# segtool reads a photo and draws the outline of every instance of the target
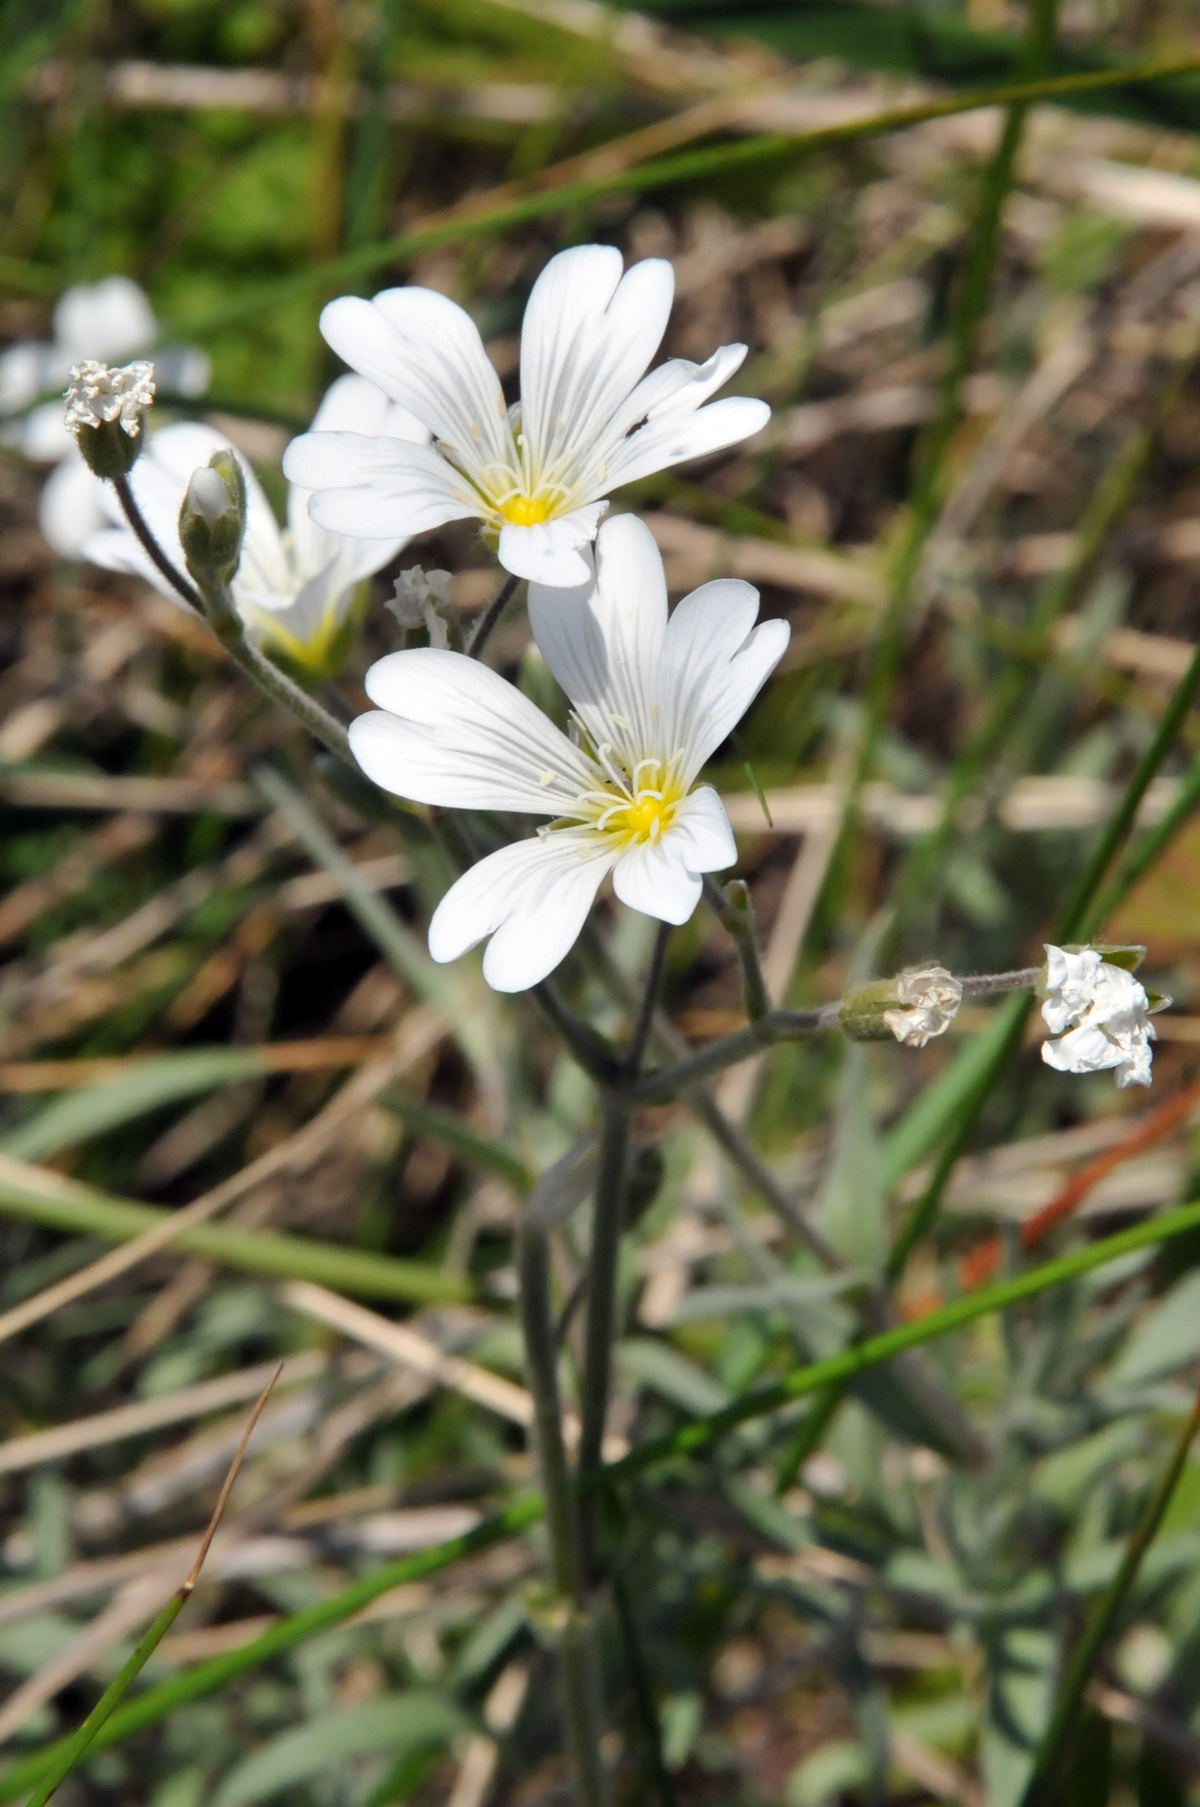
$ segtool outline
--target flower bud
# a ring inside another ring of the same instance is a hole
[[[246,491],[240,464],[232,451],[225,449],[214,454],[208,465],[193,472],[180,512],[179,533],[189,571],[202,586],[216,579],[227,583],[238,569],[245,527]]]
[[[71,368],[69,385],[64,392],[66,424],[75,437],[80,453],[96,476],[111,479],[128,474],[142,449],[141,418],[154,399],[153,364],[141,360],[115,369],[95,360],[87,360]]]

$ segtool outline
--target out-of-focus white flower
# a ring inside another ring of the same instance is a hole
[[[255,475],[242,459],[246,490],[246,526],[239,567],[231,585],[234,603],[252,637],[267,650],[321,676],[336,668],[345,653],[361,582],[387,563],[405,544],[401,539],[376,540],[348,539],[319,527],[307,513],[307,492],[289,489],[286,529],[281,530]],[[179,422],[155,432],[130,476],[130,485],[152,531],[172,561],[182,570],[185,560],[178,529],[180,506],[194,476],[228,441],[205,424]],[[377,435],[420,433],[420,427],[363,378],[349,376],[338,379],[324,398],[314,423],[366,422]],[[173,600],[179,600],[152,564],[122,516],[115,496],[105,495],[104,506],[112,527],[88,536],[83,555],[105,568],[136,573]]]
[[[586,554],[614,487],[731,445],[759,431],[771,413],[764,401],[733,397],[703,406],[742,364],[746,346],[723,346],[702,366],[677,358],[644,375],[662,340],[673,297],[673,271],[665,260],[645,259],[622,276],[622,257],[614,247],[577,246],[552,258],[533,287],[524,319],[521,346],[521,402],[509,409],[473,320],[442,294],[418,287],[386,290],[372,300],[344,296],[327,306],[320,321],[325,338],[344,360],[412,412],[428,429],[433,445],[402,447],[355,435],[304,437],[290,446],[285,468],[290,479],[316,492],[311,511],[326,527],[349,534],[395,533],[410,536],[455,519],[476,517],[498,535],[499,562],[515,575],[557,586],[581,585],[589,576]]]
[[[739,580],[716,580],[687,596],[669,618],[661,558],[647,527],[633,516],[619,516],[601,527],[590,583],[567,591],[531,587],[529,607],[534,636],[546,663],[574,705],[575,738],[568,738],[517,688],[467,656],[426,647],[390,654],[370,669],[365,686],[379,709],[351,723],[350,742],[363,771],[386,791],[429,804],[550,816],[549,826],[486,857],[454,884],[432,917],[429,946],[435,960],[449,962],[489,936],[483,974],[498,991],[522,991],[550,974],[571,948],[607,873],[621,901],[664,922],[683,923],[701,896],[701,874],[733,865],[737,848],[716,790],[694,784],[702,766],[735,726],[783,653],[790,631],[781,620],[756,625],[758,592]]]
[[[452,576],[450,572],[438,569],[426,572],[417,565],[396,578],[393,597],[385,605],[405,630],[424,626],[428,633],[430,646],[445,650],[449,645],[449,629],[446,614],[450,606]]]
[[[957,1014],[963,995],[962,983],[945,968],[936,965],[903,972],[897,976],[896,993],[901,1008],[884,1011],[883,1021],[902,1045],[922,1048],[931,1040],[945,1033]]]
[[[115,274],[93,285],[79,285],[66,291],[54,307],[52,341],[20,340],[0,355],[0,437],[32,462],[55,466],[43,488],[38,523],[49,544],[64,557],[78,557],[85,538],[103,524],[100,486],[80,456],[58,400],[37,400],[63,388],[73,367],[88,359],[116,362],[153,348],[159,328],[144,292],[131,278]],[[196,347],[175,346],[154,351],[155,378],[159,387],[193,397],[204,393],[211,369],[206,355]]]
[[[1078,1073],[1115,1069],[1116,1085],[1122,1089],[1132,1084],[1147,1086],[1151,1083],[1152,1043],[1156,1038],[1146,991],[1134,975],[1123,967],[1106,962],[1096,949],[1084,948],[1076,953],[1047,944],[1046,996],[1042,1006],[1042,1016],[1055,1039],[1042,1043],[1042,1060],[1059,1071]]]
[[[68,385],[64,393],[66,426],[76,437],[81,429],[115,421],[129,437],[137,437],[141,431],[143,413],[152,405],[155,393],[154,366],[146,361],[136,361],[126,366],[114,368],[96,360],[85,360],[72,368]]]

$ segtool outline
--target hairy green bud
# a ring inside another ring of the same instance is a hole
[[[238,569],[245,529],[246,495],[244,476],[234,452],[224,449],[214,454],[208,465],[193,472],[180,512],[179,533],[189,571],[202,588],[216,580],[227,584]]]

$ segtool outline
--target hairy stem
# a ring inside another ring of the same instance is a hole
[[[177,570],[156,539],[140,509],[126,476],[111,479],[131,528],[150,559],[188,607],[207,621],[227,653],[263,692],[290,712],[319,742],[357,773],[359,768],[351,752],[345,728],[334,717],[245,638],[240,618],[227,585],[217,582],[197,588]]]
[[[467,656],[476,659],[480,658],[494,630],[499,623],[513,596],[520,578],[509,574],[504,579],[492,600],[488,603],[469,640],[466,649]]]
[[[623,1229],[632,1111],[622,1098],[610,1093],[604,1099],[590,1254],[581,1401],[580,1469],[586,1472],[600,1464],[611,1384],[612,1350],[616,1324],[616,1308],[620,1242]],[[585,1512],[584,1529],[585,1550],[589,1564],[595,1555],[594,1501]]]
[[[199,614],[204,614],[203,603],[199,593],[175,566],[159,544],[140,510],[127,475],[118,475],[111,480],[129,524],[142,547],[156,568],[190,609]]]

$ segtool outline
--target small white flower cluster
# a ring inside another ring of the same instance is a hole
[[[1113,1069],[1118,1088],[1151,1084],[1152,1043],[1156,1038],[1146,990],[1128,969],[1105,961],[1100,952],[1089,946],[1074,952],[1047,944],[1046,994],[1041,1014],[1053,1038],[1042,1043],[1042,1060],[1056,1070],[1077,1074]]]
[[[109,422],[118,422],[122,430],[131,437],[137,437],[141,430],[143,413],[152,405],[155,393],[154,365],[147,361],[136,361],[126,366],[114,368],[90,358],[72,367],[68,386],[64,392],[66,426],[76,437],[82,427],[95,428]]]
[[[883,1020],[898,1042],[906,1046],[921,1048],[947,1031],[957,1014],[963,995],[962,983],[945,968],[936,965],[907,971],[898,974],[896,992],[900,1007],[884,1011]]]
[[[203,394],[211,373],[206,355],[193,346],[156,346],[160,328],[143,290],[129,277],[114,274],[96,283],[74,286],[62,295],[54,308],[51,340],[21,339],[0,354],[0,441],[20,451],[30,462],[53,467],[41,493],[38,514],[40,529],[51,547],[63,557],[79,558],[87,536],[103,525],[102,488],[80,455],[60,402],[48,397],[62,390],[73,368],[88,359],[117,364],[154,349],[154,377],[159,387],[191,398]]]

